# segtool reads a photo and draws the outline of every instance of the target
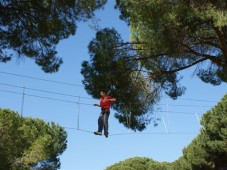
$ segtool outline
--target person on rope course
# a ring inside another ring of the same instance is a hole
[[[94,104],[94,106],[102,107],[101,108],[101,112],[98,119],[98,131],[94,132],[95,135],[100,135],[101,137],[103,129],[104,127],[104,134],[107,139],[109,133],[108,132],[108,120],[110,113],[110,107],[112,103],[116,102],[116,98],[114,98],[108,95],[108,94],[105,90],[101,90],[100,93],[101,98],[100,100],[100,104]]]

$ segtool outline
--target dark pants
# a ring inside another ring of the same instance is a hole
[[[102,131],[104,127],[104,134],[108,134],[108,119],[110,114],[110,110],[108,109],[102,109],[102,110],[98,119],[98,131],[101,132],[102,132]]]

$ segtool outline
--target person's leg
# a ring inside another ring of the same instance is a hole
[[[102,135],[102,132],[104,124],[103,121],[104,121],[104,117],[103,112],[101,112],[99,117],[98,120],[98,131],[93,133],[96,135]]]
[[[104,133],[107,138],[108,136],[108,120],[110,113],[110,111],[105,111],[104,114],[103,118],[104,120],[103,119],[104,127]]]
[[[98,132],[101,132],[101,134],[104,126],[104,114],[102,113],[100,113],[100,115],[98,119]]]

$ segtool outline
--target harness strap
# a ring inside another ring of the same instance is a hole
[[[110,112],[110,109],[108,108],[101,108],[101,113],[104,114],[106,112]]]

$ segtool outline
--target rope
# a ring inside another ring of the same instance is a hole
[[[64,102],[77,104],[78,113],[77,128],[67,127],[63,127],[67,129],[75,130],[87,133],[93,133],[95,132],[83,129],[80,129],[79,126],[79,122],[80,122],[79,118],[80,104],[87,105],[94,105],[92,104],[86,103],[82,103],[80,102],[80,98],[86,98],[84,97],[77,96],[61,93],[53,92],[44,90],[40,90],[31,88],[18,86],[14,85],[4,84],[6,83],[0,83],[0,85],[10,86],[13,87],[22,88],[23,90],[23,92],[18,92],[7,90],[1,90],[0,88],[0,91],[11,93],[18,94],[22,95],[22,102],[21,111],[21,115],[23,114],[24,98],[26,96],[36,97],[46,99],[59,101]],[[139,132],[141,133],[136,132],[132,133],[131,132],[125,133],[118,133],[108,135],[110,136],[131,135],[181,135],[198,134],[195,132],[168,132],[165,121],[164,124],[164,125],[166,129],[166,132],[149,132],[145,133]],[[25,89],[28,90],[33,90],[41,92],[49,93],[67,96],[74,97],[78,97],[79,101],[78,102],[67,100],[60,99],[42,96],[25,93]],[[131,105],[130,103],[129,110],[126,110],[126,122],[129,129],[130,129],[131,119]],[[195,113],[183,112],[178,112],[172,111],[172,112],[167,109],[167,111],[153,111],[155,112],[159,112],[178,113],[191,114],[195,114]],[[183,107],[188,106],[192,106],[194,107],[198,105],[170,105],[173,106],[179,106]],[[184,99],[187,100],[199,101],[203,101],[205,100],[198,100],[188,99]],[[201,105],[197,107],[212,107],[210,106],[201,106]],[[198,116],[199,113],[197,113],[196,112],[196,116]],[[204,101],[207,103],[208,101]],[[213,102],[214,101],[210,101],[209,102]],[[159,104],[157,105],[161,105],[163,104]]]
[[[117,133],[109,134],[110,137],[117,136],[133,135],[194,135],[199,133],[197,132],[171,132],[167,133],[163,132],[138,132],[140,133],[136,132],[129,132],[127,133]],[[79,131],[87,133],[91,133],[94,134],[94,132],[89,130],[81,129],[79,129],[71,127],[63,127],[63,128],[72,130]]]
[[[91,134],[95,133],[92,131],[81,129],[70,127],[62,127],[66,129],[79,131],[89,133],[93,133]]]
[[[199,134],[196,132],[170,132],[172,133],[168,132],[170,133],[160,132],[153,132],[141,133],[143,132],[139,133],[135,132],[136,133],[121,133],[109,135],[110,136],[118,136],[122,135],[120,136],[125,135],[186,135]]]

